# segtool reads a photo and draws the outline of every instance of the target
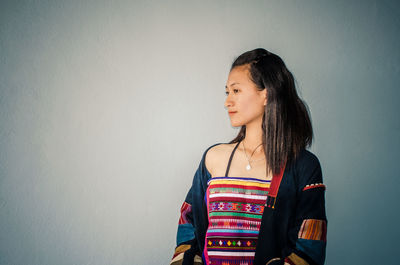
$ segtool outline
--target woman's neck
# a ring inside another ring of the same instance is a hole
[[[263,140],[262,138],[263,136],[261,124],[260,122],[256,124],[255,123],[251,123],[246,125],[246,133],[245,138],[241,141],[243,142],[246,149],[246,153],[247,153],[251,155],[253,151],[255,151],[254,152],[253,156],[257,156],[257,154],[264,154],[264,148],[262,144]]]

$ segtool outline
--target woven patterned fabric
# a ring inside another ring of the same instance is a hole
[[[251,178],[229,177],[214,177],[209,180],[206,196],[209,224],[206,234],[204,253],[204,257],[207,263],[213,265],[249,265],[253,264],[256,245],[262,216],[270,185],[270,181]]]

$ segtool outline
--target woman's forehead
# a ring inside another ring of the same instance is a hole
[[[227,82],[225,88],[229,88],[234,86],[237,85],[248,85],[252,83],[249,77],[249,74],[248,67],[244,66],[237,66],[230,71]]]
[[[228,79],[226,83],[226,84],[228,87],[236,83],[242,83],[240,84],[247,83],[251,82],[251,81],[249,77],[249,71],[247,67],[239,66],[234,67],[229,73]]]

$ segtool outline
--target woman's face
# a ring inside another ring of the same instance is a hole
[[[229,74],[226,86],[226,93],[227,97],[224,104],[228,111],[231,121],[231,125],[234,127],[245,125],[255,122],[262,122],[262,119],[266,102],[266,89],[259,91],[254,83],[249,79],[248,65],[234,67]]]

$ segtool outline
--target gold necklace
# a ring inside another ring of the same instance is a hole
[[[248,166],[247,164],[246,169],[247,171],[251,170],[250,160],[247,155],[246,150],[244,145],[244,141],[242,141],[242,143],[245,155],[246,155],[246,159],[248,160]],[[250,157],[251,158],[253,155],[256,149],[261,145],[262,145],[262,143],[256,147],[252,153]],[[262,158],[257,160],[252,160],[252,162],[254,162],[259,161],[265,159],[265,157]]]

